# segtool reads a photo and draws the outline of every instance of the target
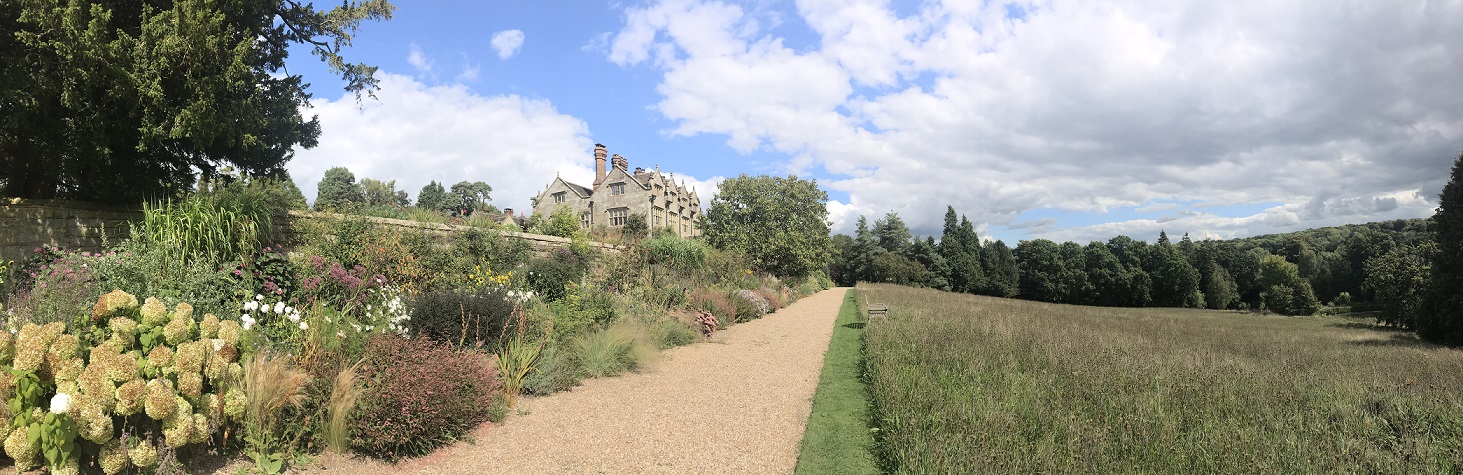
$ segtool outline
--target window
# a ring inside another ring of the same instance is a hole
[[[562,203],[566,201],[566,192],[558,192],[553,194],[554,203]]]
[[[653,225],[658,227],[664,225],[664,221],[665,209],[657,207],[654,210],[654,221]]]
[[[621,195],[625,193],[625,183],[615,183],[610,185],[611,195]]]
[[[609,225],[614,226],[622,226],[626,224],[628,213],[628,208],[616,208],[608,210],[609,221]]]
[[[581,212],[580,216],[581,220],[581,228],[590,228],[590,213],[586,211],[587,212]]]

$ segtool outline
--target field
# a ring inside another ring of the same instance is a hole
[[[889,304],[888,322],[872,322],[865,331],[865,355],[876,429],[876,458],[887,473],[1454,473],[1463,470],[1463,351],[1422,344],[1405,335],[1377,329],[1368,320],[1336,317],[1284,317],[1195,310],[1094,308],[982,297],[886,285],[860,286],[861,301]]]

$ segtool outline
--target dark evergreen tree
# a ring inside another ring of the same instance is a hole
[[[313,207],[317,210],[326,210],[339,211],[344,210],[353,204],[357,205],[365,203],[361,186],[356,183],[355,175],[344,167],[334,167],[327,170],[318,185],[317,197]]]
[[[1452,169],[1450,179],[1441,193],[1438,208],[1432,219],[1436,252],[1431,262],[1431,277],[1422,312],[1417,321],[1418,335],[1431,341],[1452,345],[1463,344],[1463,180],[1463,154],[1460,154]]]
[[[985,244],[981,253],[982,267],[986,274],[980,293],[986,295],[1001,297],[1017,297],[1019,287],[1019,272],[1017,262],[1011,249],[1002,240],[996,240]]]

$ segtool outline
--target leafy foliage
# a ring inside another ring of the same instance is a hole
[[[708,243],[717,247],[745,253],[757,269],[796,280],[826,267],[831,258],[827,217],[827,193],[818,188],[815,180],[802,180],[795,177],[741,176],[723,181],[719,186],[719,193],[711,202],[700,227]]]
[[[1463,154],[1461,152],[1452,169],[1450,179],[1440,195],[1438,210],[1431,220],[1436,230],[1434,238],[1436,249],[1431,265],[1431,274],[1423,308],[1416,322],[1419,336],[1432,341],[1453,345],[1463,345]]]
[[[374,67],[346,62],[340,54],[362,21],[390,19],[393,7],[385,0],[340,3],[331,10],[317,10],[313,4],[279,0],[258,0],[235,4],[180,0],[144,3],[81,0],[73,2],[6,2],[0,12],[0,79],[0,178],[6,195],[40,198],[60,197],[114,201],[166,196],[192,187],[197,173],[206,178],[219,177],[221,167],[232,166],[249,176],[283,176],[283,166],[297,147],[315,147],[321,129],[317,120],[302,118],[301,111],[308,101],[302,76],[289,74],[284,65],[292,46],[306,45],[346,81],[348,91],[370,93],[377,84]]]
[[[344,167],[332,167],[326,171],[318,186],[317,197],[314,204],[316,210],[342,211],[366,202],[361,186],[357,184],[354,174]]]
[[[446,343],[458,348],[477,347],[497,348],[499,336],[503,334],[512,317],[516,303],[506,295],[506,290],[495,288],[486,288],[473,291],[445,290],[424,292],[416,297],[410,305],[410,318],[408,326],[410,333]]]

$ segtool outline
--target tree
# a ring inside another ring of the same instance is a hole
[[[474,182],[463,181],[451,186],[451,192],[456,198],[454,205],[455,214],[462,216],[470,215],[473,211],[485,208],[491,199],[490,194],[492,187],[482,181]]]
[[[1206,265],[1206,273],[1205,284],[1202,290],[1205,298],[1205,306],[1210,309],[1219,310],[1228,308],[1240,299],[1235,281],[1224,267],[1210,260]]]
[[[1122,306],[1128,303],[1131,292],[1129,274],[1120,261],[1104,243],[1094,241],[1085,247],[1085,269],[1092,293],[1090,303],[1094,305],[1107,306]]]
[[[435,181],[431,181],[421,189],[418,194],[416,206],[421,209],[432,211],[449,213],[453,211],[455,205],[452,198],[441,184]]]
[[[1368,260],[1364,267],[1366,275],[1363,287],[1374,296],[1374,300],[1381,308],[1379,323],[1405,328],[1415,328],[1423,308],[1424,298],[1428,290],[1431,273],[1430,257],[1435,254],[1436,243],[1426,243],[1418,246],[1407,245],[1396,247],[1381,255]]]
[[[832,256],[829,238],[830,224],[827,220],[827,193],[819,188],[815,180],[802,180],[795,177],[741,176],[724,180],[703,217],[701,228],[710,245],[745,253],[757,268],[784,277],[799,279],[825,267]]]
[[[534,231],[540,234],[562,237],[572,237],[581,231],[581,225],[580,221],[569,207],[565,205],[561,205],[553,212],[547,220],[540,222]]]
[[[912,236],[908,227],[895,212],[891,211],[875,222],[872,232],[880,247],[889,252],[902,254],[905,248],[910,245]]]
[[[353,204],[360,204],[364,202],[363,194],[361,186],[357,184],[354,174],[344,167],[332,167],[326,171],[318,186],[317,195],[314,205],[315,210],[343,210]]]
[[[1150,247],[1150,266],[1146,269],[1153,281],[1152,298],[1152,305],[1162,307],[1202,306],[1202,298],[1197,301],[1193,298],[1199,287],[1200,276],[1198,272],[1178,248],[1172,244],[1161,240],[1160,244]]]
[[[302,77],[287,72],[285,62],[292,46],[306,45],[346,81],[348,91],[371,94],[377,84],[374,67],[349,63],[339,55],[363,20],[388,20],[394,7],[385,0],[347,1],[330,10],[318,10],[311,3],[288,0],[247,0],[236,2],[161,0],[146,2],[75,0],[64,2],[0,2],[0,106],[0,185],[8,196],[128,201],[185,192],[198,178],[213,179],[228,165],[248,176],[280,178],[296,147],[314,148],[320,133],[319,121],[300,115],[309,98]]]
[[[385,182],[369,178],[361,178],[360,183],[363,194],[363,202],[368,206],[395,206],[404,207],[410,204],[407,192],[395,188],[396,184],[395,180]]]
[[[1018,294],[1019,276],[1018,265],[1011,249],[1002,240],[996,240],[986,244],[981,253],[983,271],[985,272],[985,278],[979,293],[999,297],[1014,297]]]
[[[1417,322],[1418,335],[1431,341],[1452,345],[1463,345],[1463,180],[1463,153],[1459,154],[1451,171],[1451,175],[1440,196],[1438,209],[1432,218],[1432,223],[1435,229],[1434,238],[1436,253],[1432,260],[1429,287],[1425,297],[1423,310]]]
[[[1259,265],[1259,284],[1262,289],[1261,296],[1262,301],[1269,310],[1285,315],[1313,315],[1319,308],[1319,304],[1308,282],[1300,276],[1298,266],[1287,261],[1284,257],[1272,255],[1262,258]]]
[[[1067,262],[1063,259],[1061,246],[1053,241],[1042,239],[1020,241],[1014,252],[1019,272],[1019,294],[1021,298],[1049,302],[1066,302],[1069,297],[1069,290],[1066,286]]]

